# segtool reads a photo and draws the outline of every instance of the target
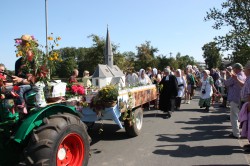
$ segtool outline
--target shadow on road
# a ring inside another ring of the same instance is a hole
[[[210,114],[208,114],[204,116],[200,116],[199,118],[191,118],[187,121],[176,121],[175,123],[193,124],[222,124],[227,121],[227,115],[225,114],[216,115]]]
[[[166,145],[156,146],[159,147],[165,147],[168,149],[158,149],[152,152],[155,154],[162,155],[168,155],[174,157],[187,157],[185,158],[191,157],[202,156],[204,157],[216,155],[229,155],[235,153],[243,153],[243,150],[238,146],[199,146],[191,147],[187,145],[180,144],[177,144],[173,145]],[[176,149],[174,149],[172,148],[176,147]],[[169,150],[169,149],[173,149],[174,150]]]
[[[210,112],[206,112],[202,109],[183,109],[179,111],[184,112],[190,112],[191,114],[197,112],[202,113],[202,116],[197,117],[192,117],[184,121],[175,120],[174,123],[179,124],[183,124],[181,130],[190,130],[191,134],[186,132],[175,134],[161,134],[155,135],[158,137],[156,141],[160,141],[165,144],[163,145],[156,146],[156,149],[152,153],[159,155],[168,155],[172,157],[180,157],[184,158],[200,156],[207,157],[207,156],[224,155],[230,155],[234,153],[244,153],[244,150],[240,146],[226,145],[218,145],[210,146],[212,145],[198,146],[190,146],[187,142],[203,141],[217,139],[233,139],[228,136],[231,126],[223,123],[228,122],[228,113],[222,108],[217,108]]]
[[[100,141],[100,140],[111,141],[120,140],[129,139],[129,138],[126,134],[125,130],[123,129],[121,129],[125,131],[118,132],[119,129],[120,131],[120,127],[116,124],[103,124],[103,127],[101,123],[96,123],[92,129],[88,132],[90,136],[92,139],[91,145],[92,145]],[[104,131],[100,132],[100,130],[101,129]]]

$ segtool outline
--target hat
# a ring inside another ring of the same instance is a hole
[[[235,63],[232,68],[235,69],[233,68],[238,69],[242,70],[243,68],[243,66],[239,63]]]
[[[28,42],[33,41],[38,47],[38,41],[34,38],[35,37],[27,34],[23,35],[22,34],[21,38],[17,38],[13,40],[17,41],[15,42],[21,44],[22,42],[23,41]]]
[[[227,69],[232,70],[232,66],[228,66]]]
[[[245,66],[245,69],[250,69],[250,61],[248,61]]]
[[[21,38],[17,38],[14,40],[19,40],[30,41],[35,39],[30,35],[26,34],[24,35],[22,35]]]

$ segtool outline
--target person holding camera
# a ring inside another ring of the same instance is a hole
[[[239,121],[238,123],[239,117],[238,115],[240,111],[241,99],[241,91],[242,87],[240,83],[240,81],[243,85],[244,81],[245,83],[246,77],[243,71],[243,66],[239,63],[235,63],[232,67],[232,72],[227,71],[226,73],[228,77],[228,78],[224,83],[228,90],[228,94],[227,99],[229,101],[230,107],[230,118],[232,129],[232,133],[229,134],[230,137],[235,138],[241,138],[240,136]]]
[[[216,93],[217,93],[217,91],[214,85],[214,81],[212,77],[210,75],[210,71],[208,70],[204,70],[203,73],[203,78],[202,78],[200,83],[201,89],[201,94],[199,102],[200,109],[201,108],[205,107],[205,111],[209,112],[209,108],[211,103],[211,99],[213,92]]]

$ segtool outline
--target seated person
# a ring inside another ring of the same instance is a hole
[[[0,87],[3,86],[10,86],[14,84],[10,82],[7,82],[7,79],[5,74],[4,73],[0,73],[0,79],[2,83],[0,86]],[[0,64],[0,72],[5,72],[5,65],[4,64]]]
[[[87,87],[88,88],[92,86],[92,84],[90,80],[89,71],[85,70],[83,74],[83,78],[82,79],[84,87]]]
[[[77,78],[77,77],[79,73],[80,72],[76,69],[74,69],[72,73],[72,74],[69,79],[69,83],[78,83]]]
[[[25,53],[25,57],[24,59],[24,56],[22,56],[16,61],[15,66],[15,74],[16,75],[12,76],[14,86],[15,85],[19,85],[19,90],[15,91],[18,93],[19,97],[19,98],[16,103],[17,107],[17,108],[21,109],[23,113],[27,113],[27,111],[24,100],[24,95],[23,97],[24,92],[25,92],[32,88],[31,87],[30,85],[32,80],[28,79],[27,72],[24,68],[25,66],[25,59],[26,58],[30,64],[31,68],[34,64],[33,61],[34,55],[31,50],[26,50],[22,52]],[[18,49],[22,49],[27,47],[25,46],[31,42],[34,42],[35,40],[32,36],[28,35],[22,35],[22,37],[20,38],[15,39],[16,45]],[[11,86],[9,87],[5,88],[12,91],[13,87]]]

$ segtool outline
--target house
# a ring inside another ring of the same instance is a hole
[[[104,54],[105,60],[105,64],[98,64],[98,65],[95,71],[92,76],[92,85],[96,87],[101,88],[105,86],[110,84],[117,85],[120,87],[125,87],[125,76],[118,66],[114,65],[113,62],[113,57],[112,46],[110,40],[109,32],[107,28],[106,42]]]

